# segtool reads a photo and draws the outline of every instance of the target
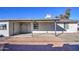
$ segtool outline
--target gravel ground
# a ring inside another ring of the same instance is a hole
[[[45,45],[49,44],[53,44],[53,47],[60,46],[61,46],[65,43],[62,42],[64,41],[58,38],[53,36],[52,38],[52,36],[48,36],[47,38],[47,36],[35,37],[25,37],[21,36],[23,37],[17,37],[15,36],[13,37],[8,38],[8,40],[3,40],[5,41],[1,40],[0,43],[1,44],[7,44],[5,43],[14,44],[27,44],[38,45],[42,44],[43,45],[47,44]]]
[[[70,33],[66,34],[61,34],[57,36],[57,37],[62,39],[67,42],[79,42],[79,33]]]
[[[61,47],[52,47],[52,45],[51,44],[45,45],[22,45],[10,44],[5,44],[3,51],[79,51],[79,45],[73,45],[65,44]]]
[[[62,45],[65,41],[66,43],[69,42],[70,43],[75,42],[76,44],[76,41],[79,45],[79,33],[75,33],[69,34],[71,33],[66,34],[62,33],[64,34],[57,34],[57,37],[54,36],[54,34],[36,34],[36,35],[32,37],[31,34],[26,35],[28,34],[18,35],[16,35],[5,39],[9,39],[7,40],[2,40],[4,39],[0,40],[1,45],[3,43],[4,44],[5,43],[18,44],[26,44],[24,43],[33,44],[31,43],[35,44],[33,43],[38,44],[36,43],[41,44],[47,44],[51,43],[55,45],[56,46]]]
[[[4,47],[4,45],[0,44],[0,51],[2,51]]]

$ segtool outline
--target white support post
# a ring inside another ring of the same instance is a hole
[[[56,27],[57,23],[56,25],[56,19],[55,22],[55,37],[56,35]]]

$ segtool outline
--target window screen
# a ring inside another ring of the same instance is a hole
[[[37,30],[38,28],[38,23],[36,22],[34,22],[33,25],[34,30]]]

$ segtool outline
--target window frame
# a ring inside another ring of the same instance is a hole
[[[36,22],[33,23],[33,28],[34,30],[38,30],[39,28],[39,24]]]
[[[7,30],[7,24],[0,24],[0,30]]]

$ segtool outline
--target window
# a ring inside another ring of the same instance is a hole
[[[69,29],[69,27],[68,23],[64,23],[64,27],[65,29]]]
[[[0,30],[6,30],[6,24],[0,24]]]
[[[34,22],[33,25],[34,30],[38,30],[38,23]]]

